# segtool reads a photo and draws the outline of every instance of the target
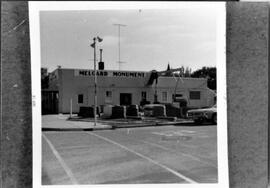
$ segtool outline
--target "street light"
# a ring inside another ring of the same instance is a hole
[[[102,42],[104,40],[98,36],[93,38],[93,43],[91,45],[92,48],[94,48],[94,126],[96,126],[96,118],[97,110],[96,112],[97,108],[97,84],[96,69],[96,39],[98,42]]]

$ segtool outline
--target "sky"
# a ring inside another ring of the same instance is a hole
[[[192,6],[179,9],[149,9],[117,10],[51,11],[40,11],[41,67],[47,67],[50,72],[57,68],[58,64],[63,68],[94,69],[94,53],[93,49],[90,45],[96,36],[103,38],[102,42],[97,44],[97,58],[99,62],[99,48],[103,48],[103,58],[106,70],[119,70],[118,57],[118,28],[112,24],[124,24],[127,26],[121,28],[120,40],[121,48],[121,55],[120,60],[126,63],[121,64],[120,69],[134,71],[166,70],[169,62],[171,68],[177,68],[182,66],[191,68],[194,71],[204,66],[216,66],[216,26],[217,12],[213,6],[205,6],[193,8]]]

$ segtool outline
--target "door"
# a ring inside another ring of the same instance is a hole
[[[130,93],[120,93],[120,105],[131,105],[132,103],[132,94]]]
[[[58,91],[42,91],[42,114],[58,114]]]

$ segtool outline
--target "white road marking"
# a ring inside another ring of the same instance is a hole
[[[65,146],[59,147],[56,149],[60,150],[64,150],[75,149],[81,149],[90,148],[90,146],[88,145],[82,145],[80,146]]]
[[[150,142],[143,140],[139,140],[132,138],[131,139],[129,135],[128,139],[141,142],[143,143],[157,147],[170,152],[175,153],[178,155],[179,153],[177,153],[173,150],[168,148],[155,143]],[[182,155],[189,158],[193,158],[192,159],[200,162],[215,168],[217,169],[217,167],[216,166],[197,157],[190,154],[185,153],[181,152],[180,155]],[[83,145],[79,146],[79,145],[77,146],[67,146],[59,147],[58,150],[75,149],[81,149],[88,148],[91,146],[87,145]],[[129,134],[129,131],[126,133]]]
[[[152,134],[154,134],[164,136],[185,136],[196,135],[195,131],[188,131],[182,130],[180,131],[166,131],[156,132],[152,132]]]
[[[94,133],[86,132],[88,134],[95,136],[108,142],[116,145],[142,158],[147,160],[152,163],[170,172],[176,176],[190,183],[199,183],[194,180],[193,180],[170,168],[154,160],[131,149],[112,140],[102,136],[98,135]]]
[[[173,136],[174,134],[167,133],[161,132],[152,132],[152,134],[163,136]]]
[[[128,139],[144,143],[150,145],[157,147],[170,152],[175,153],[178,155],[180,153],[177,153],[173,150],[168,148],[155,143],[149,142],[141,139],[139,140],[132,138],[130,137],[132,136],[128,136]],[[181,152],[180,155],[182,155],[197,161],[205,164],[215,168],[217,169],[218,168],[214,165],[208,162],[204,161],[197,157],[190,154],[185,153]],[[186,147],[190,147],[191,146],[180,143],[182,145]],[[193,130],[192,132],[194,132]],[[152,133],[154,133],[153,131]]]
[[[208,165],[217,169],[218,168],[214,165],[210,163],[203,161],[199,158],[192,155],[181,152],[180,154],[187,157],[192,158],[192,159]],[[154,146],[162,149],[168,151],[175,153],[175,151],[170,149],[157,144],[146,141],[139,140],[139,141],[147,144],[152,145]]]
[[[71,170],[64,161],[61,157],[60,155],[53,145],[47,137],[43,134],[42,135],[43,137],[46,141],[50,147],[53,153],[59,162],[66,173],[67,175],[70,179],[73,184],[78,184],[78,182],[74,176]]]
[[[195,133],[195,131],[185,130],[181,130],[181,132],[191,133]]]

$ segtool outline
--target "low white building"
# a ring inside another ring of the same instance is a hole
[[[203,107],[212,106],[215,102],[215,93],[207,87],[207,80],[203,78],[180,78],[159,76],[157,84],[153,83],[149,84],[149,80],[152,72],[125,71],[109,70],[97,70],[97,105],[101,106],[106,104],[121,105],[128,105],[135,104],[139,105],[141,101],[146,100],[153,104],[154,100],[154,96],[156,91],[158,102],[163,103],[172,103],[175,101],[173,96],[176,96],[177,100],[187,100],[187,107]],[[69,69],[59,68],[49,74],[49,85],[48,89],[44,90],[42,94],[43,97],[42,102],[43,108],[49,108],[53,103],[56,113],[69,113],[72,102],[72,109],[73,113],[78,113],[80,106],[89,106],[94,105],[94,70]]]

